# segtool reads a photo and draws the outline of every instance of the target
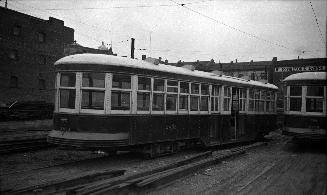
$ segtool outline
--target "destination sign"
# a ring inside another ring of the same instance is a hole
[[[293,72],[293,71],[297,72],[310,71],[326,71],[326,67],[324,66],[303,66],[301,67],[277,67],[275,68],[275,72]]]

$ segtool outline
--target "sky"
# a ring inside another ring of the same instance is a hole
[[[116,53],[120,56],[130,56],[131,38],[135,38],[135,57],[140,59],[142,54],[156,58],[160,57],[174,63],[180,60],[190,62],[198,60],[203,61],[228,62],[238,60],[238,62],[255,61],[270,61],[274,56],[279,60],[285,60],[301,58],[326,58],[326,34],[327,0],[241,0],[136,0],[26,0],[8,0],[8,8],[47,20],[51,16],[64,21],[65,25],[75,30],[74,37],[77,43],[87,47],[96,48],[101,45],[102,41]],[[5,0],[1,0],[0,6],[4,6]]]

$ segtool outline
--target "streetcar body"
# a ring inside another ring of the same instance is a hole
[[[285,88],[286,95],[285,93],[284,123],[283,134],[289,135],[293,136],[293,141],[322,141],[326,140],[326,72],[305,72],[291,75],[284,79]]]
[[[48,142],[64,146],[81,149],[115,151],[120,150],[136,150],[151,154],[174,151],[185,146],[201,144],[205,146],[209,146],[242,141],[251,140],[268,133],[276,128],[276,93],[278,88],[272,84],[268,84],[184,68],[161,64],[155,64],[144,61],[99,54],[78,54],[61,58],[55,64],[57,74],[56,87],[56,97],[54,117],[54,128],[48,136]]]

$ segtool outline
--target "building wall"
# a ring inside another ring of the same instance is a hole
[[[50,17],[49,20],[44,20],[31,16],[8,9],[0,7],[0,81],[0,102],[8,103],[14,101],[40,101],[53,102],[54,98],[54,70],[53,63],[60,58],[63,57],[64,45],[74,42],[74,30],[65,26],[63,21]],[[17,78],[17,86],[13,81],[13,77]]]

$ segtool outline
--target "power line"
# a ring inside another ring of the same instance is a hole
[[[314,16],[317,26],[317,27],[319,31],[321,40],[326,47],[326,43],[323,39],[323,37],[319,24],[315,11],[312,5],[311,1],[309,1],[309,3],[312,9]]]
[[[32,8],[34,9],[50,15],[53,15],[59,18],[62,18],[62,16],[59,16],[48,11],[42,10],[30,5],[26,5],[18,2],[14,2],[23,6],[27,6]],[[83,24],[91,27],[96,28],[103,31],[108,32],[110,33],[111,31],[106,29],[100,28],[97,26],[86,23],[68,18],[68,20],[69,20]],[[104,40],[97,39],[93,37],[83,33],[75,31],[75,33],[80,35],[84,37],[86,37],[90,40],[92,40],[97,42],[101,42]],[[121,41],[115,41],[114,43],[120,44],[123,43],[130,41],[128,40],[123,40]],[[13,6],[19,9],[20,8],[13,4],[10,6]]]
[[[295,49],[290,48],[278,43],[270,41],[266,39],[260,37],[254,34],[249,33],[237,28],[227,24],[223,22],[211,17],[206,15],[191,8],[186,6],[186,4],[181,4],[176,2],[172,0],[168,0],[186,9],[199,15],[209,19],[219,24],[227,27],[231,29],[241,33],[250,37],[254,38],[258,40],[263,41],[272,45],[274,45],[290,50],[295,51]],[[309,52],[311,51],[307,51],[305,52]]]

